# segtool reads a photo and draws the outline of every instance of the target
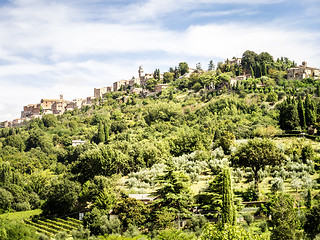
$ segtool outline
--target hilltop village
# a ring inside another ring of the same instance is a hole
[[[0,233],[20,235],[16,239],[9,235],[5,240],[24,239],[74,239],[169,240],[173,239],[192,240],[208,240],[217,235],[219,240],[233,232],[240,238],[232,237],[227,239],[264,240],[287,239],[320,239],[320,70],[309,66],[305,61],[300,65],[284,57],[276,59],[266,52],[258,54],[248,50],[239,58],[226,59],[215,66],[211,61],[204,67],[197,63],[193,70],[185,61],[163,73],[157,69],[151,74],[144,73],[142,66],[137,67],[137,77],[115,82],[110,86],[92,89],[92,97],[67,101],[62,94],[56,99],[43,99],[38,103],[25,106],[17,123],[6,123],[6,127],[0,128],[0,218]],[[20,237],[24,228],[29,233],[30,238]],[[20,220],[11,220],[15,215]]]
[[[40,103],[26,105],[21,112],[21,117],[10,121],[5,121],[0,123],[0,127],[15,127],[25,125],[32,119],[37,118],[41,118],[43,115],[48,114],[60,115],[67,111],[71,111],[75,109],[80,109],[85,106],[90,106],[109,92],[122,91],[126,91],[132,94],[137,94],[144,97],[157,94],[169,86],[167,83],[163,83],[164,75],[157,68],[154,73],[144,73],[143,66],[139,66],[137,78],[133,77],[129,80],[122,79],[122,80],[115,82],[110,86],[98,88],[94,88],[94,96],[90,96],[85,99],[80,98],[70,101],[63,99],[63,95],[61,93],[59,99],[41,99]],[[320,72],[319,68],[308,67],[306,62],[302,62],[302,65],[289,68],[286,71],[288,80],[299,79],[304,79],[309,77],[313,77],[319,80]],[[227,84],[229,88],[238,84],[247,79],[252,78],[252,74],[238,74],[240,75],[230,78]],[[224,63],[220,62],[217,69],[221,69],[225,66],[235,66],[241,68],[242,58],[237,58],[233,57],[231,60],[227,59]],[[214,70],[212,68],[205,71],[199,68],[195,69],[188,67],[184,74],[178,78],[188,78],[193,74],[201,72],[202,73]],[[148,82],[155,79],[159,80],[160,84],[155,84],[152,92],[147,87]]]

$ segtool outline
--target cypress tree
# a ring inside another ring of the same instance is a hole
[[[318,84],[316,89],[316,93],[319,98],[320,96],[320,85]]]
[[[253,66],[250,66],[251,74],[253,79],[255,77],[255,73],[252,67]]]
[[[108,142],[109,136],[109,127],[107,123],[105,123],[104,126],[105,140],[105,142]]]
[[[303,102],[301,98],[302,97],[299,97],[298,104],[298,112],[300,121],[300,125],[302,129],[305,128],[306,128],[305,110]]]
[[[306,207],[309,209],[311,209],[312,205],[312,198],[311,189],[310,188],[308,189],[307,198]]]
[[[101,121],[99,122],[98,135],[98,143],[105,142],[105,134],[103,125]]]
[[[300,124],[299,114],[298,112],[297,105],[294,99],[288,98],[280,105],[279,110],[280,110],[279,119],[279,124],[282,129],[287,130],[292,130],[299,126]]]
[[[305,113],[306,125],[308,126],[313,125],[316,121],[316,112],[315,108],[314,103],[310,97],[310,95],[308,94],[305,100],[304,107],[305,105]]]
[[[231,179],[230,170],[229,168],[225,168],[223,171],[223,177],[222,196],[222,221],[223,223],[227,223],[233,225],[234,225],[235,215],[235,211],[233,201],[233,197]]]

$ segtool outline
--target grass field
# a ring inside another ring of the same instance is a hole
[[[23,220],[31,218],[32,216],[41,214],[42,210],[41,209],[38,209],[34,210],[18,212],[14,212],[10,213],[0,214],[0,219],[5,220]]]

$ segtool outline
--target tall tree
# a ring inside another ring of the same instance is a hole
[[[316,120],[316,109],[314,103],[309,94],[308,94],[305,100],[305,104],[304,102],[305,108],[305,114],[306,124],[307,126],[311,126],[311,125],[315,124]]]
[[[101,121],[99,122],[98,133],[98,141],[99,143],[103,142],[101,143],[105,142],[105,136],[104,127]]]
[[[225,168],[223,171],[223,178],[222,197],[222,221],[223,223],[227,223],[233,225],[235,222],[235,210],[233,200],[233,194],[231,180],[230,168]]]
[[[189,72],[189,67],[187,63],[185,62],[180,62],[179,65],[179,71],[181,75],[181,76]]]
[[[301,128],[305,128],[306,126],[305,111],[304,105],[302,100],[301,96],[299,96],[298,105],[298,115],[299,113],[300,124]]]
[[[280,110],[279,117],[279,124],[282,129],[287,130],[293,130],[298,127],[300,126],[299,112],[298,111],[297,105],[294,99],[288,98],[278,106],[279,112]]]
[[[258,195],[259,191],[258,187],[259,177],[258,172],[265,169],[266,166],[270,166],[270,167],[278,165],[282,163],[285,159],[283,154],[277,146],[271,141],[267,139],[252,139],[245,144],[240,147],[231,157],[231,161],[234,166],[247,168],[251,168],[253,172],[254,176],[255,191]]]
[[[208,65],[208,71],[211,71],[215,70],[215,65],[211,59]]]
[[[106,144],[107,143],[109,139],[110,129],[110,125],[109,127],[108,123],[104,123],[104,127],[105,139]]]
[[[270,238],[271,240],[286,239],[297,239],[295,238],[297,231],[298,226],[299,228],[299,221],[297,217],[297,214],[294,208],[294,201],[292,197],[288,195],[282,194],[284,193],[280,193],[275,196],[271,202],[270,208],[271,212],[271,216],[272,218],[270,222],[272,227],[273,227]]]
[[[169,166],[166,171],[165,175],[159,177],[158,182],[163,184],[154,194],[156,198],[153,204],[156,210],[165,207],[177,212],[187,212],[190,207],[192,200],[189,188],[190,180],[184,173],[175,171],[173,170],[173,166]]]
[[[306,214],[306,219],[304,227],[304,229],[308,237],[310,237],[310,239],[317,239],[315,238],[320,232],[320,205],[318,202],[318,204],[312,207]]]
[[[258,55],[255,52],[248,50],[243,53],[242,58],[241,64],[247,73],[252,73],[254,68],[256,64],[256,59]]]

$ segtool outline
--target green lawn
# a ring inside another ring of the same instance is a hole
[[[31,218],[32,216],[41,214],[42,210],[41,209],[38,209],[34,210],[18,212],[14,212],[10,213],[0,214],[0,219],[5,220],[22,220]]]

